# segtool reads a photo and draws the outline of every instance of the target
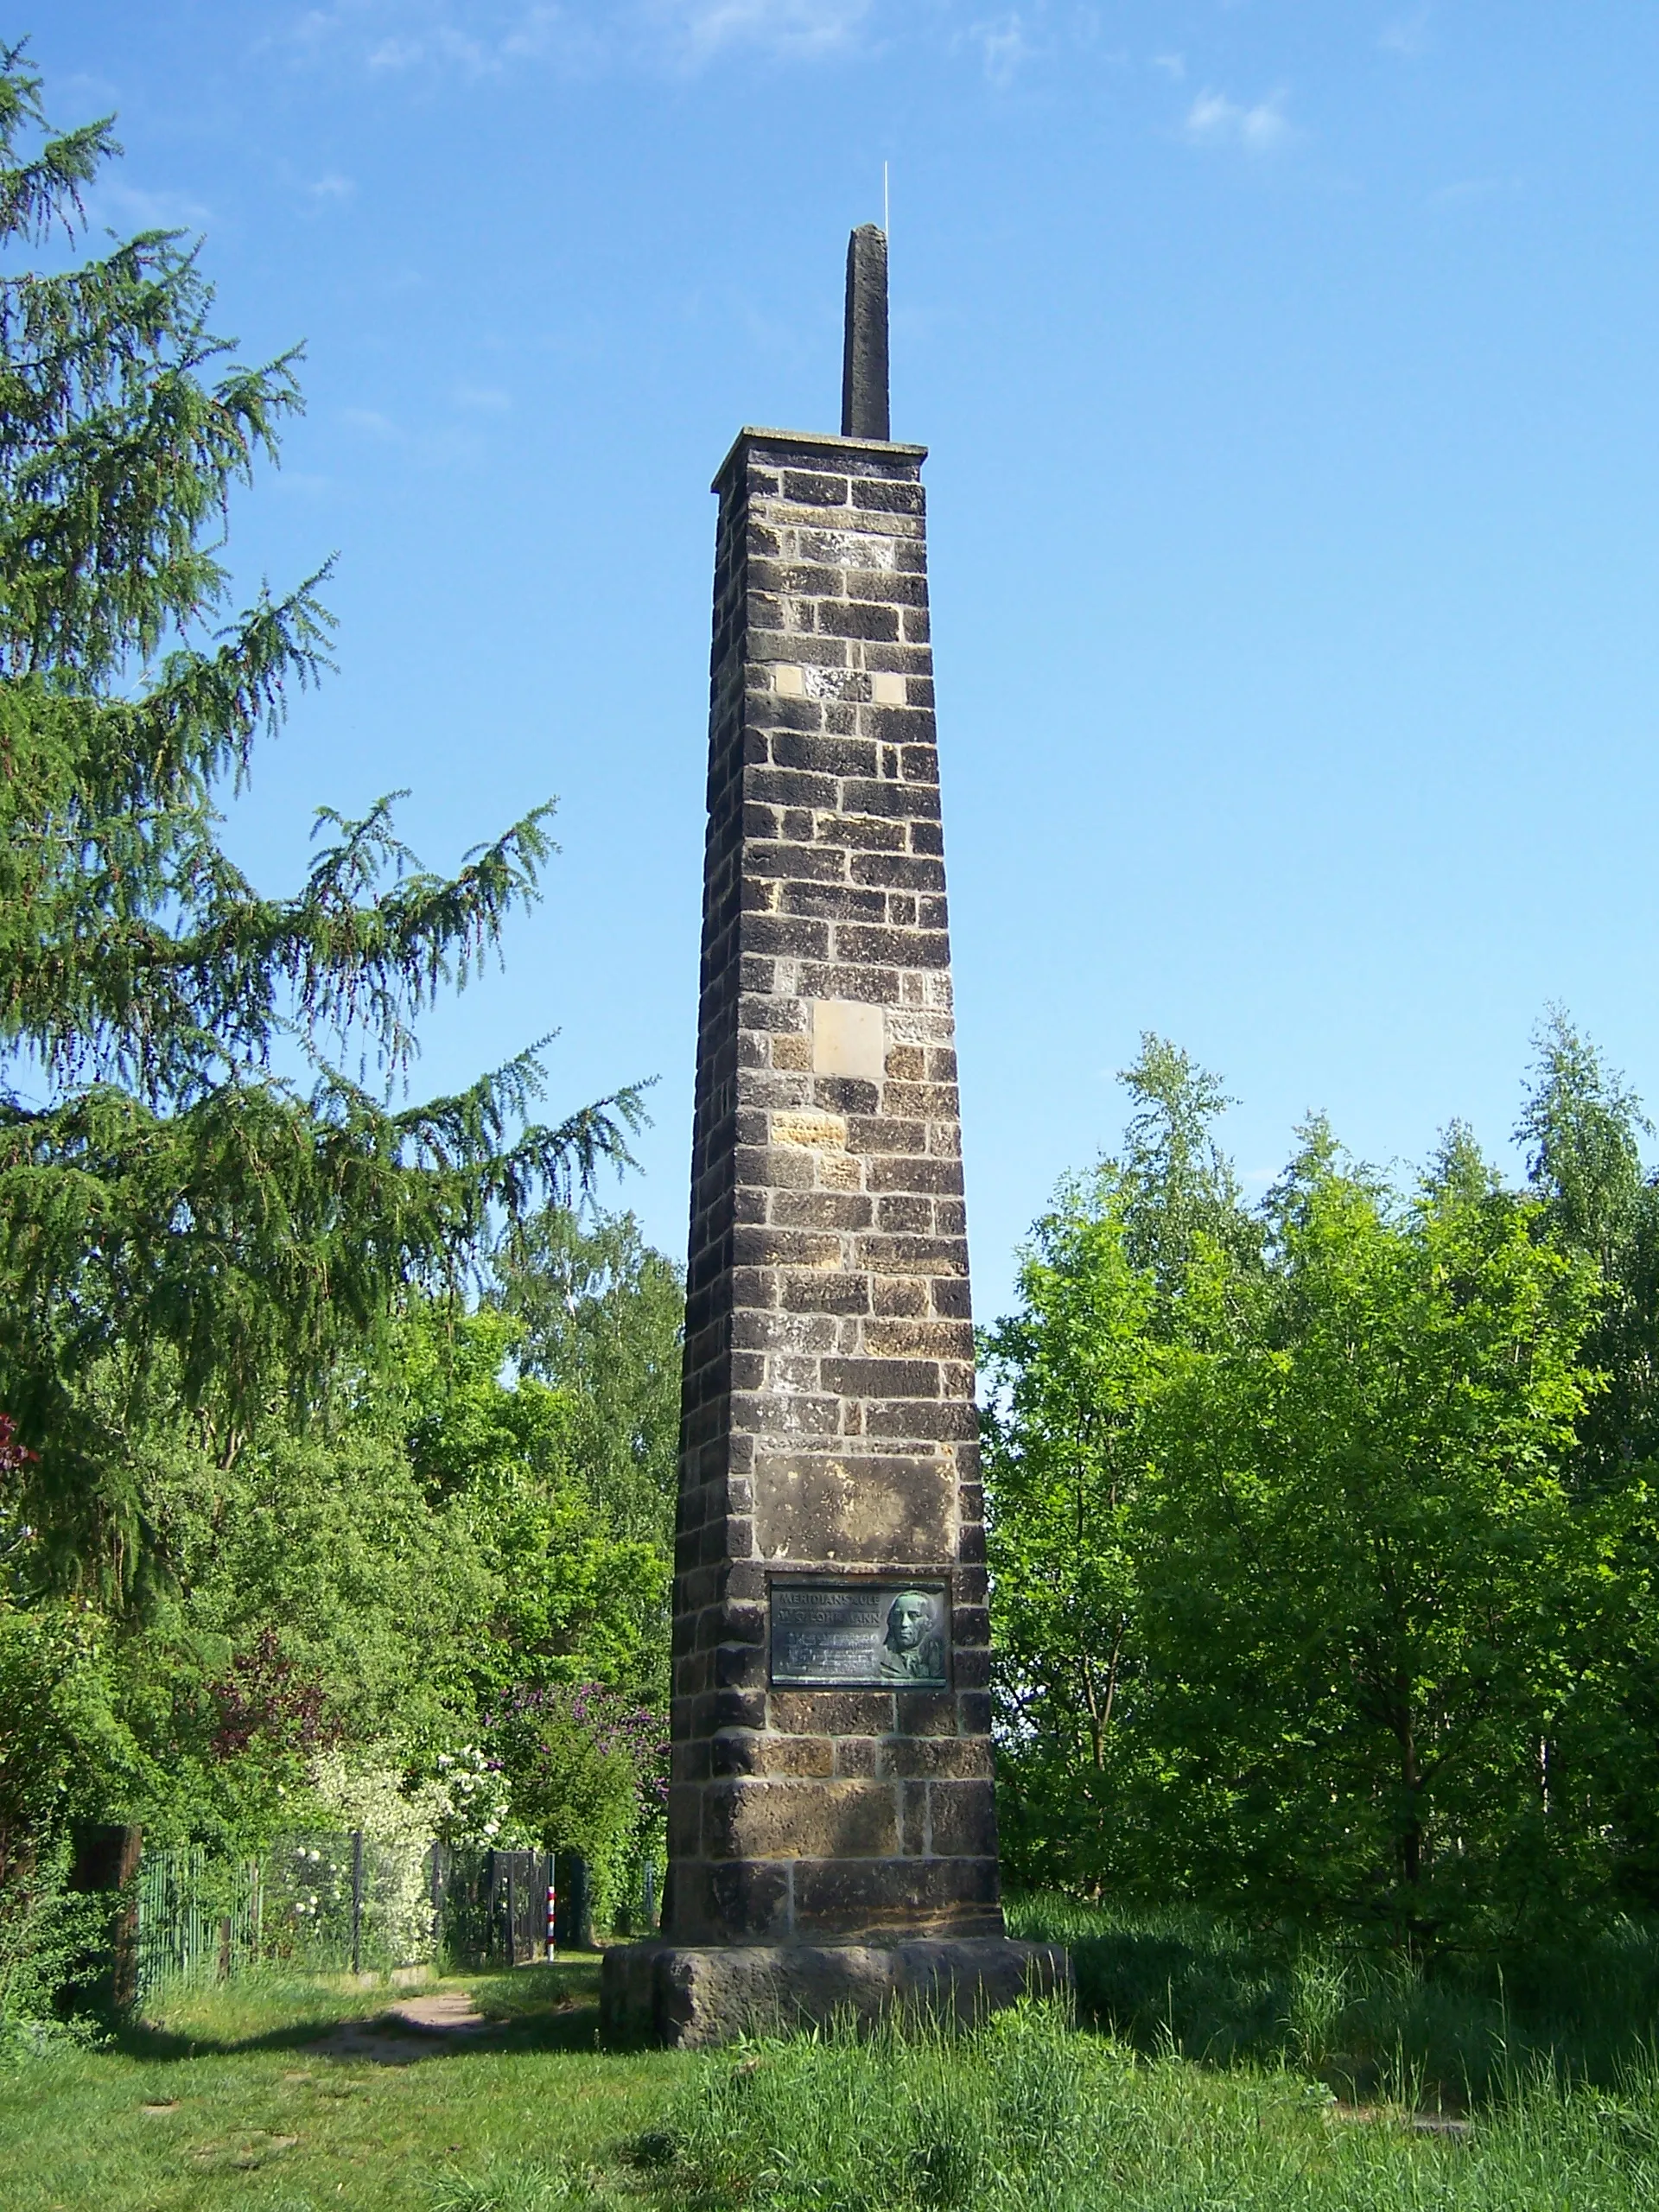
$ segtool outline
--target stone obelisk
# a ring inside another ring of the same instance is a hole
[[[719,472],[701,989],[675,1604],[670,1863],[662,1940],[607,1955],[604,2004],[612,2029],[696,2043],[761,2024],[916,1999],[976,2012],[1064,1974],[1063,1955],[1007,1942],[998,1894],[986,1581],[919,447],[889,440],[886,235],[867,226],[849,244],[842,435],[742,430]]]

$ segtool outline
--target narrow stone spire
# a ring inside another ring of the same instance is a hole
[[[868,224],[851,232],[847,259],[842,435],[845,438],[888,442],[890,435],[889,391],[887,238],[881,227]]]

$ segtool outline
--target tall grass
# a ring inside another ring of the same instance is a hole
[[[1510,2105],[1455,2136],[1418,2132],[1407,2120],[1346,2115],[1325,2090],[1288,2072],[1208,2071],[1172,2056],[1141,2060],[1121,2044],[1076,2031],[1059,2006],[1024,2006],[963,2037],[922,2027],[759,2044],[705,2062],[645,2152],[658,2159],[657,2201],[726,2212],[935,2212],[994,2206],[998,2212],[1408,2212],[1631,2211],[1659,2203],[1659,2078],[1632,2080],[1619,2098],[1562,2093],[1544,2076],[1515,2082]]]
[[[1011,1933],[1065,1942],[1071,1949],[1080,2017],[1144,2053],[1171,2053],[1218,2067],[1248,2064],[1297,2069],[1347,2098],[1380,2097],[1459,2109],[1510,2100],[1519,2086],[1548,2075],[1567,2083],[1618,2088],[1632,2071],[1659,2072],[1659,1929],[1627,1919],[1568,1952],[1530,1952],[1513,1959],[1443,1955],[1428,1963],[1368,1953],[1315,1935],[1263,1935],[1198,1912],[1120,1912],[1039,1896],[1009,1904]]]

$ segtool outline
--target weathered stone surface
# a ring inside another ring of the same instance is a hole
[[[982,1532],[927,594],[921,448],[887,443],[862,427],[855,437],[745,431],[721,472],[711,686],[709,813],[676,1605],[672,1847],[664,1933],[679,1945],[999,1935]],[[864,1691],[772,1688],[766,1622],[772,1577],[823,1573],[924,1579],[947,1593],[948,1688]]]
[[[887,238],[883,229],[868,224],[855,231],[849,239],[847,260],[842,434],[844,438],[886,441],[889,435],[888,301]],[[818,545],[837,543],[833,537],[801,548],[808,557],[820,557]]]
[[[868,2022],[895,2010],[941,2016],[965,2026],[1026,1995],[1052,1995],[1070,1988],[1069,1961],[1062,1948],[993,1939],[918,1940],[884,1945],[760,1944],[689,1947],[664,1942],[621,1946],[605,1954],[601,1980],[601,2019],[607,2041],[661,2042],[689,2048],[713,2045],[749,2033],[788,2031],[849,2015]]]

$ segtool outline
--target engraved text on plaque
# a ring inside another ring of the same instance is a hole
[[[948,1688],[949,1602],[944,1581],[773,1580],[771,1586],[771,1681],[778,1688]]]

